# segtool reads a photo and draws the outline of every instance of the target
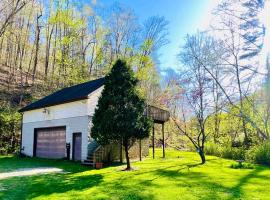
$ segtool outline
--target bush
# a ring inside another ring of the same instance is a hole
[[[251,163],[256,163],[255,158],[256,153],[257,149],[257,148],[258,147],[254,146],[252,147],[248,150],[246,152],[245,156],[245,160]]]
[[[231,168],[236,169],[254,169],[254,166],[250,163],[242,163],[238,162],[238,163],[233,164],[232,163]]]
[[[262,144],[254,146],[250,149],[246,150],[242,147],[232,147],[228,145],[226,146],[217,145],[217,144],[210,142],[206,143],[205,148],[205,153],[208,155],[212,155],[224,158],[236,160],[243,160],[254,163],[268,165],[270,166],[270,141],[267,141]]]
[[[220,149],[220,145],[218,145],[212,142],[209,142],[205,144],[205,154],[209,155],[213,155],[216,156],[221,157]]]
[[[270,141],[268,141],[258,146],[256,146],[252,148],[248,151],[246,155],[246,159],[252,162],[260,164],[269,165],[270,165]]]
[[[245,157],[245,152],[244,148],[240,147],[241,148],[227,146],[222,148],[220,149],[222,149],[221,153],[221,157],[230,159],[239,160],[243,160]]]
[[[228,145],[226,146],[217,145],[217,144],[210,142],[205,145],[205,153],[208,155],[212,155],[224,158],[238,160],[243,160],[245,157],[245,152],[244,148],[240,147],[232,147]]]
[[[13,108],[7,105],[1,105],[0,108],[0,155],[5,154],[14,153],[19,150],[20,134],[21,115]]]

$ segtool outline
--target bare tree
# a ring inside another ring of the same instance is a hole
[[[249,147],[251,140],[247,128],[247,124],[252,123],[255,127],[255,123],[249,118],[247,113],[245,113],[244,102],[248,102],[250,107],[254,107],[252,100],[248,97],[260,88],[257,86],[259,86],[264,75],[265,75],[262,69],[258,54],[262,48],[264,33],[264,29],[263,25],[259,20],[258,16],[263,7],[263,2],[256,0],[231,0],[227,1],[222,1],[216,9],[215,13],[217,20],[212,27],[214,31],[222,41],[222,45],[226,52],[221,56],[222,60],[222,64],[226,72],[227,87],[218,80],[214,80],[220,83],[219,87],[223,86],[222,93],[226,96],[230,103],[236,106],[236,102],[240,103],[237,105],[244,135],[244,144]],[[217,78],[217,76],[211,71],[211,76]]]
[[[218,17],[220,21],[218,25],[213,26],[214,30],[218,28],[215,26],[219,26],[218,30],[226,30],[226,26],[228,26],[228,21],[235,27],[234,32],[241,38],[242,42],[241,46],[240,59],[244,59],[248,58],[255,57],[259,54],[263,46],[265,32],[265,28],[262,22],[260,21],[259,16],[262,11],[264,7],[264,1],[260,0],[223,0],[214,11],[214,14]]]
[[[148,42],[150,47],[146,49],[144,49],[143,54],[144,56],[149,55],[160,48],[165,45],[169,42],[167,38],[168,34],[168,25],[169,23],[164,17],[160,16],[152,16],[145,21],[144,25],[142,38],[144,42],[145,41]]]
[[[0,31],[0,37],[3,35],[6,30],[6,29],[13,21],[14,16],[29,2],[26,0],[14,0],[10,1],[2,0],[0,4],[0,16],[2,19],[1,18]]]
[[[118,3],[115,3],[111,8],[110,14],[107,23],[108,28],[109,26],[109,33],[107,37],[110,46],[111,52],[111,63],[117,58],[122,57],[126,57],[132,55],[136,47],[139,43],[138,38],[138,34],[140,30],[140,27],[136,17],[133,11],[125,6]]]
[[[260,124],[253,119],[249,115],[249,114],[245,112],[245,110],[243,106],[241,106],[240,99],[239,98],[235,98],[234,91],[224,83],[224,81],[219,80],[211,70],[205,57],[211,55],[211,51],[210,53],[209,50],[207,54],[200,54],[198,50],[201,49],[199,45],[195,43],[190,43],[190,47],[189,45],[190,51],[190,57],[196,60],[199,65],[205,69],[208,74],[216,83],[226,99],[228,104],[229,105],[233,108],[238,111],[237,117],[239,117],[243,122],[244,120],[245,126],[248,122],[257,132],[259,138],[260,137],[263,139],[268,139],[269,137],[266,132],[265,127],[261,127]],[[234,71],[233,72],[234,78],[235,76],[238,81],[237,76],[240,80],[241,76],[237,74],[237,70],[242,67],[235,62],[239,60],[238,59],[236,55],[235,57],[234,55],[235,63],[226,63],[222,65],[226,67],[226,66],[233,67]],[[242,96],[243,100],[244,98],[247,99],[250,104],[250,106],[253,106],[251,101],[249,101],[249,98],[246,92],[244,93],[243,91]],[[263,120],[263,119],[257,109],[253,110],[254,111],[256,115],[260,116],[261,120]],[[224,55],[226,59],[227,57],[227,50]],[[226,73],[226,76],[230,77],[228,73]],[[240,87],[244,85],[241,85],[242,81],[241,83],[240,81]],[[221,57],[222,61],[225,58]],[[221,41],[220,45],[223,44]],[[229,86],[233,86],[231,85],[229,84]],[[214,51],[212,54],[215,53]],[[243,80],[242,78],[241,81]]]
[[[49,67],[50,55],[51,47],[51,43],[55,27],[55,24],[53,24],[49,22],[44,26],[46,26],[45,31],[46,40],[45,55],[44,73],[46,79],[47,79]],[[50,4],[48,13],[49,12],[47,17],[50,19],[52,10],[52,5]]]
[[[41,30],[40,19],[42,16],[42,11],[39,12],[41,13],[37,13],[36,16],[36,27],[35,44],[35,50],[34,63],[32,75],[32,82],[34,82],[36,74],[38,61],[39,54],[40,42],[39,44],[40,40],[40,32]]]
[[[207,135],[205,125],[207,120],[211,113],[211,81],[206,70],[192,55],[192,51],[195,50],[207,63],[209,68],[213,63],[213,59],[216,59],[209,53],[209,49],[215,45],[214,41],[211,37],[207,37],[203,34],[198,33],[197,35],[191,36],[188,35],[186,38],[186,42],[179,56],[181,61],[184,65],[184,70],[185,75],[182,79],[179,84],[183,87],[184,93],[184,98],[180,100],[186,103],[181,105],[182,120],[181,118],[183,126],[179,121],[175,120],[177,126],[182,133],[187,136],[194,146],[199,154],[203,163],[201,164],[205,163],[204,147]],[[186,118],[187,112],[187,106],[189,109],[189,127],[188,127]]]

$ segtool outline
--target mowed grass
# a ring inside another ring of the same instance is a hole
[[[150,156],[141,162],[133,162],[134,171],[121,171],[126,165],[117,165],[97,170],[82,166],[78,163],[74,163],[67,161],[56,161],[50,160],[25,158],[21,159],[16,157],[0,157],[0,173],[18,169],[45,166],[50,166],[62,168],[68,173],[49,174],[24,177],[15,177],[3,180],[0,180],[0,199],[47,199],[142,199],[158,199],[163,200],[170,199],[182,199],[180,200],[200,199],[270,199],[270,168],[265,166],[255,165],[254,169],[232,169],[230,166],[234,161],[219,158],[211,156],[207,156],[207,161],[205,165],[199,165],[200,161],[197,153],[167,150],[166,155],[166,159],[161,159],[161,150],[156,150],[156,156],[157,158],[153,160]]]

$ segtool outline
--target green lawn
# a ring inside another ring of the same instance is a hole
[[[28,177],[15,177],[3,180],[0,180],[0,199],[69,199],[159,199],[163,200],[170,199],[255,199],[270,199],[270,168],[263,166],[257,166],[253,169],[235,169],[229,168],[234,161],[208,156],[207,161],[205,165],[198,165],[199,159],[196,153],[172,151],[167,151],[167,159],[160,159],[161,151],[157,150],[157,159],[154,160],[149,157],[142,162],[134,162],[132,163],[136,170],[131,172],[121,171],[125,166],[113,166],[98,170],[94,170],[76,163],[65,161],[53,161],[49,160],[9,157],[0,157],[0,173],[10,171],[21,168],[26,168],[40,166],[52,166],[61,168],[69,172],[64,174],[55,174],[39,175]]]

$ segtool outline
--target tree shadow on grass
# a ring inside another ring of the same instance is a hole
[[[135,176],[140,175],[151,173],[155,173],[157,171],[162,170],[166,170],[175,168],[179,168],[180,167],[179,171],[183,169],[187,169],[189,170],[191,168],[201,165],[201,164],[188,163],[184,163],[184,164],[171,165],[163,167],[162,167],[155,169],[150,168],[150,169],[142,171],[139,170],[134,172],[134,174]]]
[[[147,180],[139,180],[137,179],[131,174],[132,175],[120,177],[111,182],[106,182],[102,183],[101,187],[99,187],[99,190],[106,194],[111,198],[109,199],[120,199],[139,200],[153,200],[157,197],[155,193],[150,191],[152,190],[150,189],[156,189],[160,187],[161,186],[152,182],[147,182]],[[94,199],[96,199],[95,197],[94,195]]]
[[[194,171],[190,169],[200,166],[205,167],[199,163],[187,163],[179,165],[173,165],[162,167],[158,169],[150,169],[146,171],[135,171],[131,176],[127,178],[123,178],[107,186],[107,188],[110,188],[115,191],[126,191],[119,197],[123,197],[123,199],[155,199],[154,195],[145,194],[141,194],[141,191],[150,190],[154,187],[162,189],[158,183],[160,178],[167,179],[172,182],[180,188],[186,188],[186,191],[192,193],[195,198],[202,199],[226,199],[230,200],[235,199],[247,198],[245,191],[243,187],[248,184],[251,184],[252,179],[256,178],[259,179],[267,179],[267,177],[270,179],[270,176],[259,174],[268,168],[261,166],[257,166],[246,175],[238,178],[238,183],[234,185],[230,186],[224,186],[222,182],[216,180],[211,176],[206,173]],[[128,186],[125,184],[129,181],[132,181],[136,175],[141,175],[144,177],[149,177],[154,176],[154,178],[147,179],[147,178],[137,181],[136,187]],[[211,159],[208,161],[216,163],[220,159]],[[134,196],[134,198],[129,198],[129,195]],[[240,170],[247,170],[245,169],[237,169]]]
[[[221,199],[220,195],[222,194],[220,193],[227,193],[229,189],[217,183],[204,173],[200,172],[196,172],[188,170],[182,171],[185,169],[187,169],[187,167],[180,167],[177,169],[161,169],[156,171],[155,174],[156,172],[157,177],[152,180],[158,181],[159,178],[167,178],[167,179],[175,182],[174,184],[178,186],[178,188],[182,188],[186,193],[190,193],[195,197],[199,199]],[[199,165],[201,164],[199,164],[191,166],[194,167]]]
[[[267,177],[263,175],[261,175],[259,174],[265,170],[265,168],[261,166],[257,166],[256,168],[252,170],[246,175],[239,179],[238,183],[234,186],[229,189],[232,191],[232,194],[230,198],[227,198],[231,200],[234,199],[241,198],[244,194],[243,187],[249,183],[253,179],[259,178],[260,179],[267,179]],[[237,170],[247,170],[245,169],[234,169]],[[270,177],[268,177],[268,181],[270,178]]]
[[[139,184],[133,185],[135,184],[129,185],[127,183],[122,180],[122,182],[117,181],[113,183],[110,184],[106,184],[101,190],[113,199],[123,199],[142,200],[153,200],[156,198],[156,194],[150,191],[150,187],[157,187],[150,184],[147,184],[147,186],[142,182],[137,183]],[[129,181],[131,180],[127,180],[125,181]]]
[[[114,196],[116,196],[120,199],[155,199],[160,197],[155,194],[155,190],[162,190],[162,185],[159,185],[158,178],[165,177],[169,177],[173,179],[175,176],[180,174],[182,169],[186,169],[194,167],[200,164],[188,164],[188,167],[186,164],[181,166],[179,169],[179,165],[173,165],[164,167],[160,169],[156,169],[154,170],[150,169],[146,171],[138,171],[128,172],[130,176],[125,176],[121,177],[113,182],[109,183],[102,184],[102,190],[106,193],[110,193]],[[155,178],[148,178],[153,176],[154,174]],[[175,171],[171,169],[177,168]]]
[[[64,193],[72,190],[74,191],[78,191],[97,186],[103,182],[103,176],[99,174],[79,176],[73,176],[69,174],[53,174],[55,175],[50,174],[50,175],[35,176],[25,177],[21,177],[11,178],[5,181],[5,187],[10,191],[6,193],[4,192],[0,198],[3,199],[30,199],[41,196],[46,196],[57,193]]]
[[[245,192],[243,189],[244,185],[250,184],[251,179],[257,178],[266,180],[268,178],[264,175],[259,174],[264,171],[265,167],[260,166],[256,166],[256,168],[248,173],[248,174],[239,179],[237,184],[231,187],[225,186],[219,183],[205,173],[190,171],[189,169],[193,167],[199,166],[201,164],[195,164],[193,165],[187,165],[187,167],[181,166],[177,168],[171,168],[171,167],[159,169],[154,171],[156,177],[150,181],[158,181],[159,178],[166,178],[175,181],[178,186],[182,188],[185,187],[192,193],[195,191],[202,191],[200,195],[196,198],[211,199],[227,199],[229,200],[245,198]],[[186,170],[188,166],[188,170],[183,171],[185,168]],[[245,169],[236,169],[239,170],[247,170]]]
[[[0,164],[1,162],[0,169],[0,173],[3,172],[8,172],[17,170],[23,168],[27,168],[48,167],[57,167],[69,172],[82,172],[94,169],[89,167],[83,166],[78,163],[72,162],[74,161],[62,160],[45,159],[39,158],[20,158],[16,156],[9,156],[7,157],[0,157]]]
[[[110,194],[121,199],[154,199],[153,194],[142,194],[141,192],[145,186],[142,185],[141,189],[132,185],[126,184],[130,180],[130,176],[124,176],[118,180],[104,182],[104,176],[114,173],[126,173],[124,172],[114,171],[102,169],[106,171],[94,172],[89,175],[84,173],[80,174],[82,172],[94,170],[91,168],[82,166],[73,162],[60,160],[52,160],[33,158],[23,158],[23,159],[12,157],[4,157],[6,158],[1,158],[0,163],[3,159],[5,166],[12,165],[17,165],[7,171],[13,171],[22,168],[28,168],[43,167],[48,166],[61,168],[69,173],[61,173],[37,175],[22,177],[15,177],[3,180],[2,185],[4,190],[0,191],[0,199],[12,199],[17,200],[26,199],[30,199],[38,197],[45,197],[55,194],[66,195],[71,199],[74,194],[79,195],[75,198],[96,199],[105,199],[111,197],[105,195]],[[94,188],[101,192],[95,192],[89,196],[84,196],[83,190]],[[115,167],[123,165],[115,162],[112,166],[107,167]],[[70,191],[75,191],[68,194],[64,194]]]
[[[79,163],[75,163],[71,161],[63,160],[57,160],[34,158],[21,158],[14,156],[8,156],[6,157],[0,157],[0,172],[9,172],[24,168],[52,167],[56,167],[64,170],[64,173],[60,173],[36,175],[31,176],[17,177],[6,179],[0,184],[1,188],[0,195],[0,199],[29,199],[40,196],[44,196],[49,195],[55,193],[64,193],[71,190],[81,190],[86,188],[90,188],[99,184],[103,181],[103,175],[99,174],[87,175],[82,176],[74,175],[86,171],[90,171],[94,169],[87,166],[83,166]]]

